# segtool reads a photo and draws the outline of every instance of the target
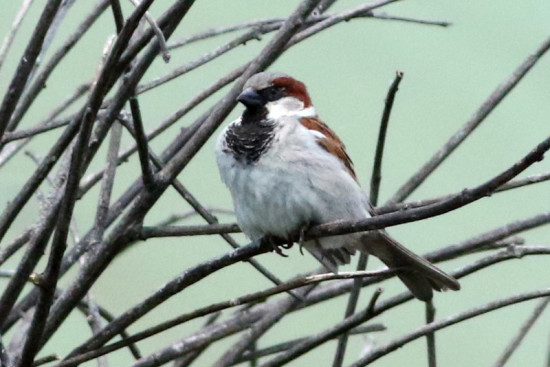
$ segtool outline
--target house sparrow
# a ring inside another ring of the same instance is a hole
[[[218,138],[216,150],[217,162],[223,182],[228,186],[233,199],[237,221],[243,232],[254,242],[269,238],[287,239],[314,225],[341,220],[362,220],[375,214],[365,194],[357,181],[352,162],[338,136],[323,122],[318,118],[304,84],[283,73],[263,72],[254,75],[246,83],[242,92],[237,98],[246,108],[241,117],[225,128]],[[363,251],[378,257],[390,268],[403,267],[398,276],[418,300],[429,301],[433,296],[433,290],[460,289],[458,282],[423,258],[411,252],[395,240],[384,229],[322,238],[307,241],[302,245],[330,271],[337,272],[337,265],[349,263],[356,250]]]

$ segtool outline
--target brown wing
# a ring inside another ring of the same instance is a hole
[[[313,117],[305,117],[300,120],[301,124],[308,129],[318,131],[326,137],[324,138],[318,139],[318,143],[321,147],[341,160],[352,177],[357,181],[356,175],[354,171],[353,163],[346,151],[343,143],[337,135],[323,122],[317,118]]]

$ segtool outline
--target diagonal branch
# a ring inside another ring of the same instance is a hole
[[[550,38],[547,38],[539,47],[534,54],[530,55],[512,74],[509,78],[500,85],[497,88],[487,99],[474,114],[428,161],[404,184],[399,189],[389,201],[391,203],[403,201],[423,182],[485,119],[523,78],[537,62],[550,48]]]
[[[516,334],[509,343],[504,352],[497,361],[494,365],[494,367],[502,367],[506,364],[508,360],[517,349],[529,331],[539,318],[546,308],[550,302],[550,297],[546,297],[539,302],[528,319],[523,324],[518,331],[517,336]]]
[[[48,0],[25,51],[18,65],[17,69],[0,106],[0,141],[3,136],[15,108],[23,91],[33,69],[37,59],[41,51],[44,40],[48,30],[52,24],[62,0]]]
[[[14,19],[9,33],[4,39],[0,48],[0,70],[8,53],[12,43],[19,28],[33,1],[34,0],[23,0],[21,7]]]
[[[147,8],[152,4],[153,0],[144,0],[130,17],[121,31],[104,66],[103,70],[90,96],[82,121],[77,141],[72,153],[69,172],[57,221],[49,258],[44,275],[44,281],[32,321],[23,350],[20,362],[20,366],[27,366],[31,364],[37,352],[43,344],[42,337],[43,333],[53,300],[62,261],[65,250],[70,221],[73,211],[77,195],[82,166],[86,156],[86,152],[93,125],[107,88],[110,77],[110,69],[117,61]]]
[[[430,333],[478,316],[512,305],[538,298],[550,296],[550,289],[543,290],[529,292],[509,297],[496,301],[491,302],[485,305],[476,307],[457,315],[448,317],[436,322],[431,323],[420,328],[409,334],[397,338],[388,344],[374,349],[371,353],[352,364],[351,367],[361,367],[369,364],[395,350],[402,347],[408,343]]]

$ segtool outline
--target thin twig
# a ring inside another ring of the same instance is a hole
[[[34,362],[32,366],[35,367],[40,366],[44,364],[60,360],[60,357],[56,354],[52,354],[39,358],[37,358]]]
[[[198,349],[215,341],[243,330],[256,321],[272,307],[274,301],[257,305],[243,313],[238,313],[224,322],[212,326],[175,343],[155,353],[147,358],[159,358],[169,360],[175,355],[179,355]],[[310,350],[312,346],[321,344],[331,339],[352,327],[349,323],[362,323],[357,319],[362,318],[366,321],[397,306],[413,300],[412,294],[407,291],[378,304],[374,311],[369,311],[370,316],[364,314],[366,310],[354,315],[334,328],[311,337],[307,344],[302,345],[300,350],[296,357]],[[451,273],[454,277],[459,278],[491,266],[497,263],[524,256],[539,255],[550,255],[550,247],[544,246],[526,246],[512,251],[503,251],[477,261]],[[309,307],[350,291],[353,282],[348,280],[343,281],[321,285],[309,294],[305,301],[299,309]],[[372,278],[366,278],[364,285],[373,284]]]
[[[50,112],[47,117],[35,125],[35,128],[28,129],[27,131],[34,129],[39,130],[40,126],[45,127],[53,123],[54,119],[68,108],[75,102],[85,93],[89,90],[91,84],[83,84],[76,89],[68,98],[62,101],[60,105],[59,105]],[[28,143],[29,143],[34,135],[22,141],[12,143],[5,146],[0,152],[0,167],[4,166],[9,160],[13,157]],[[6,140],[9,136],[16,137],[20,134],[24,134],[23,130],[6,133],[3,135]],[[66,118],[69,122],[73,120],[77,114],[74,114]],[[4,144],[4,140],[1,141],[0,146]]]
[[[116,171],[116,160],[120,145],[122,133],[122,124],[115,122],[112,127],[111,132],[111,138],[109,144],[107,159],[106,158],[107,164],[104,173],[97,208],[95,222],[95,241],[100,242],[103,240],[103,236],[106,226],[106,221],[113,188]]]
[[[428,333],[437,331],[447,327],[478,316],[515,304],[542,297],[550,296],[550,289],[544,289],[504,298],[500,300],[487,303],[485,305],[476,307],[462,313],[453,316],[447,317],[439,321],[428,324],[408,334],[402,336],[383,346],[374,349],[366,356],[357,361],[350,366],[355,367],[360,367],[365,366],[412,341],[424,336]]]
[[[361,285],[361,279],[354,279],[354,285],[350,293],[345,313],[345,318],[351,316],[355,311],[356,307],[359,297]],[[345,351],[347,346],[348,337],[349,333],[344,333],[338,338],[338,342],[333,363],[333,367],[341,366],[345,355]],[[357,267],[357,271],[364,271],[367,265],[368,255],[361,253],[359,258]]]
[[[254,351],[244,353],[242,357],[236,363],[240,363],[248,361],[254,358],[259,358],[286,351],[298,344],[304,341],[311,337],[304,337],[295,339],[268,347]],[[348,332],[349,335],[362,335],[366,333],[377,332],[386,330],[385,326],[381,324],[370,324],[372,325],[360,326],[353,329]]]
[[[31,230],[26,230],[15,239],[9,244],[4,247],[0,250],[0,267],[4,263],[16,252],[28,242],[31,236]]]
[[[404,75],[402,71],[397,71],[394,80],[391,85],[386,96],[384,109],[381,120],[374,161],[371,179],[369,199],[373,206],[377,206],[381,179],[382,163],[387,130],[392,109],[396,93],[397,93],[399,85]]]
[[[431,252],[424,256],[431,261],[443,261],[452,259],[462,254],[469,253],[488,244],[498,241],[519,233],[548,224],[550,221],[550,212],[546,212],[524,219],[514,221],[468,239],[458,244],[453,244]]]
[[[37,97],[44,89],[50,76],[55,69],[74,47],[90,29],[106,8],[108,4],[108,0],[99,0],[95,6],[85,19],[79,24],[76,30],[61,46],[52,56],[44,66],[41,71],[34,79],[31,84],[27,87],[10,120],[8,127],[8,131],[15,130],[30,107]],[[59,19],[55,21],[61,21]]]
[[[416,173],[402,185],[389,201],[391,203],[403,201],[423,182],[485,119],[523,78],[537,62],[550,48],[550,38],[547,38],[532,55],[529,55],[527,59],[514,71],[510,77],[497,87],[495,91],[491,94],[471,117]]]
[[[247,42],[254,39],[260,39],[259,36],[267,31],[255,28],[231,41],[202,56],[196,60],[177,68],[176,69],[161,77],[155,79],[145,84],[141,85],[137,88],[137,94],[141,94],[155,88],[156,87],[162,85],[203,65]]]
[[[34,0],[23,0],[21,7],[16,15],[14,19],[9,33],[5,37],[0,48],[0,70],[8,53],[12,43],[21,24],[29,8],[33,1]]]
[[[372,17],[376,19],[388,20],[392,20],[411,23],[429,25],[444,27],[448,27],[452,25],[452,23],[447,21],[434,20],[414,18],[409,17],[397,16],[392,15],[381,12],[372,13]]]
[[[201,349],[193,351],[194,352],[187,353],[183,356],[179,358],[174,361],[173,367],[186,367],[190,366],[192,362],[196,359],[207,349],[208,345]],[[222,312],[218,312],[209,316],[205,322],[204,327],[206,327],[212,324],[217,321]]]
[[[210,224],[217,224],[218,222],[217,218],[207,211],[185,187],[176,179],[174,179],[171,184],[178,193],[196,212],[199,215]],[[277,277],[260,264],[254,259],[245,260],[252,265],[257,270],[268,279],[277,285],[282,283],[278,277]],[[149,150],[147,159],[151,159],[157,170],[163,169],[162,160]],[[239,247],[236,241],[226,233],[220,235],[229,245],[235,249]],[[125,125],[135,138],[136,132],[131,127],[126,124]],[[141,239],[145,239],[145,237],[140,237],[141,233],[137,238]]]
[[[60,273],[61,264],[65,250],[70,220],[72,216],[77,194],[79,181],[82,173],[81,169],[86,157],[86,152],[93,125],[108,85],[111,69],[117,61],[144,13],[154,0],[144,0],[136,9],[125,24],[116,41],[106,61],[101,74],[91,93],[82,121],[78,138],[72,153],[71,162],[63,198],[57,220],[55,233],[52,242],[50,254],[44,277],[45,278],[28,335],[21,357],[20,364],[24,366],[30,365],[39,349],[43,345],[42,336],[54,297],[55,290]]]
[[[32,36],[22,57],[19,62],[17,69],[10,83],[0,106],[0,140],[1,140],[10,120],[14,110],[29,78],[43,45],[44,40],[54,19],[62,0],[49,0],[46,4],[39,20],[35,28]]]
[[[152,171],[149,159],[149,148],[143,125],[138,98],[135,95],[129,98],[129,102],[131,110],[134,132],[134,136],[138,150],[143,182],[147,190],[152,191],[155,185]]]
[[[268,27],[277,30],[283,23],[286,18],[269,18],[247,21],[242,23],[216,28],[211,28],[196,34],[188,36],[168,44],[168,49],[171,50],[199,41],[237,31],[255,27]],[[364,17],[385,20],[391,20],[444,27],[451,26],[450,22],[435,20],[421,19],[406,17],[396,16],[378,12],[365,12],[354,15],[354,17]],[[330,15],[318,15],[316,16],[312,14],[306,21],[306,24],[312,24],[327,19]],[[320,12],[316,10],[317,13],[323,13],[325,9]]]
[[[385,101],[385,105],[381,120],[371,179],[369,200],[373,206],[377,206],[381,180],[382,161],[388,124],[395,97],[400,82],[403,77],[403,72],[397,70],[395,78],[388,91]],[[348,334],[344,332],[339,338],[333,363],[333,367],[338,367],[342,366],[346,350]],[[354,281],[354,284],[348,302],[345,314],[345,318],[351,316],[355,311],[360,292],[360,280]],[[368,255],[362,252],[359,257],[357,268],[358,271],[366,269]]]
[[[339,279],[349,279],[371,277],[379,277],[383,278],[395,274],[395,270],[384,270],[372,272],[365,271],[359,272],[341,272],[337,274],[329,273],[310,276],[296,279],[272,288],[262,291],[256,292],[240,297],[226,301],[217,303],[204,307],[154,326],[127,338],[123,341],[110,344],[92,351],[80,354],[66,360],[58,366],[68,366],[86,361],[121,348],[154,335],[191,320],[229,308],[250,303],[254,303],[265,298],[310,284]],[[113,328],[116,323],[110,323]],[[138,306],[133,308],[137,310]]]
[[[333,327],[318,334],[313,337],[309,338],[294,346],[286,352],[279,355],[263,364],[262,367],[274,367],[284,365],[310,350],[323,343],[356,327],[376,315],[380,313],[380,312],[376,306],[377,301],[382,292],[382,288],[378,288],[373,294],[369,302],[369,306],[362,311],[351,316],[338,323]]]
[[[165,63],[169,62],[171,57],[170,53],[166,44],[166,40],[162,31],[159,26],[149,12],[145,12],[144,18],[149,24],[154,32],[160,47],[160,52]],[[138,1],[134,0],[129,1],[135,6],[139,5]]]
[[[393,212],[405,209],[421,207],[451,198],[455,194],[447,194],[449,195],[444,195],[433,198],[397,203],[388,203],[382,206],[376,207],[376,213],[383,214]],[[512,180],[504,184],[497,189],[496,189],[494,193],[501,193],[510,190],[531,185],[534,184],[544,182],[550,180],[550,173],[543,174],[532,175],[521,179]]]
[[[426,334],[427,349],[428,361],[428,367],[437,367],[436,354],[436,347],[435,332],[430,332]],[[425,308],[426,324],[430,324],[430,323],[434,322],[435,318],[436,310],[433,304],[432,300],[425,302]]]
[[[520,345],[523,340],[532,327],[536,322],[544,311],[550,302],[550,297],[546,297],[539,302],[528,319],[524,323],[519,329],[516,335],[511,340],[501,356],[499,358],[494,365],[496,367],[502,367],[506,364],[508,360],[517,349]]]
[[[177,222],[184,221],[199,214],[194,210],[191,209],[185,212],[179,213],[173,213],[163,220],[157,223],[156,227],[160,228],[172,225],[172,224]],[[234,211],[230,209],[221,208],[217,207],[205,206],[204,209],[214,215],[216,214],[229,215],[234,216]]]
[[[249,347],[254,342],[284,317],[288,313],[299,305],[301,301],[291,297],[287,297],[287,299],[272,310],[246,330],[243,336],[225,352],[222,357],[215,362],[214,367],[228,367],[234,364]],[[309,292],[314,288],[313,284],[298,291],[301,298],[306,297]]]

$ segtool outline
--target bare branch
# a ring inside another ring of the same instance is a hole
[[[381,179],[382,162],[387,130],[388,124],[396,93],[397,93],[399,85],[404,75],[402,71],[397,71],[395,78],[388,91],[385,101],[385,105],[380,125],[378,138],[375,155],[372,176],[371,175],[370,193],[369,198],[372,205],[376,206],[378,202],[378,198]]]
[[[35,28],[31,39],[20,61],[17,69],[0,106],[0,141],[3,136],[15,108],[24,89],[28,79],[33,69],[38,56],[41,51],[45,37],[54,19],[62,0],[49,0],[46,4],[39,20]]]
[[[260,320],[249,327],[239,341],[231,346],[225,353],[214,365],[214,367],[227,367],[233,365],[249,347],[254,342],[285,316],[286,314],[299,305],[300,301],[289,296],[285,301],[281,303],[275,308],[271,310]],[[299,291],[299,295],[303,298],[312,290],[314,286],[310,286],[304,288]]]
[[[13,41],[22,21],[27,13],[28,10],[33,1],[34,0],[23,0],[21,7],[14,19],[9,33],[4,39],[0,48],[0,69],[1,69]]]
[[[370,353],[366,357],[362,358],[350,366],[355,367],[360,367],[365,366],[370,363],[416,339],[430,333],[469,319],[475,317],[515,304],[550,295],[550,289],[529,292],[505,298],[497,301],[491,302],[485,305],[473,308],[460,314],[448,317],[440,321],[434,322],[420,328],[411,333],[398,338],[384,346],[376,348]]]
[[[131,110],[134,133],[134,137],[136,141],[142,174],[143,183],[147,190],[152,191],[154,188],[155,184],[149,158],[149,148],[143,125],[138,98],[135,95],[129,98],[129,102]]]
[[[431,332],[426,334],[427,349],[428,359],[428,367],[437,367],[436,356],[436,350],[435,333]],[[435,318],[436,310],[431,300],[425,303],[425,308],[426,324],[430,324],[430,323],[434,322]]]
[[[31,364],[36,354],[43,343],[42,336],[53,300],[55,290],[60,273],[61,264],[66,247],[66,243],[69,225],[76,199],[81,172],[93,125],[103,97],[107,89],[110,76],[110,69],[117,61],[144,13],[154,0],[144,0],[130,17],[121,31],[106,61],[101,74],[91,93],[82,121],[78,138],[72,153],[70,167],[64,194],[57,220],[56,227],[49,258],[44,277],[44,284],[41,288],[41,292],[20,361],[20,366],[26,366]]]
[[[550,302],[550,297],[546,297],[539,302],[528,319],[523,324],[518,331],[517,335],[514,336],[502,354],[494,365],[496,367],[503,367],[511,356],[517,349],[531,328],[536,322],[544,311]]]
[[[550,48],[550,38],[547,38],[539,47],[534,54],[530,55],[512,74],[509,78],[500,85],[496,89],[465,124],[430,158],[428,162],[421,167],[406,183],[402,185],[389,201],[391,203],[396,202],[400,202],[407,198],[447,157],[474,131],[531,69],[537,62]]]
[[[150,25],[155,34],[158,43],[160,48],[160,52],[165,63],[169,63],[171,56],[168,49],[164,35],[162,31],[158,25],[155,20],[150,14],[149,12],[145,12],[144,18]],[[134,6],[138,6],[139,3],[135,0],[129,0]]]
[[[295,339],[265,348],[255,351],[247,352],[239,359],[237,363],[240,363],[248,361],[253,358],[258,358],[268,356],[272,354],[283,352],[288,350],[294,346],[305,341],[310,337],[301,338]],[[386,327],[381,324],[370,324],[372,325],[360,326],[353,329],[348,332],[349,335],[360,335],[373,332],[385,331]]]
[[[445,195],[434,198],[398,203],[389,203],[380,207],[376,207],[376,213],[383,214],[393,212],[409,208],[421,207],[447,199],[451,198],[454,194],[448,194],[450,195]],[[494,191],[494,193],[499,193],[533,184],[544,182],[550,180],[550,173],[546,173],[544,174],[539,174],[533,175],[520,179],[512,180],[504,184]]]
[[[14,131],[31,105],[36,99],[39,93],[43,91],[50,76],[54,70],[65,57],[98,19],[106,8],[108,4],[108,0],[99,0],[88,16],[80,23],[76,30],[54,54],[26,90],[20,102],[14,112],[9,122],[8,131]]]
[[[115,122],[111,130],[111,138],[107,158],[107,165],[104,173],[97,210],[96,212],[95,225],[96,232],[95,233],[96,239],[95,240],[99,242],[103,239],[103,235],[106,227],[106,222],[114,181],[116,170],[116,160],[120,145],[122,133],[122,125]]]

